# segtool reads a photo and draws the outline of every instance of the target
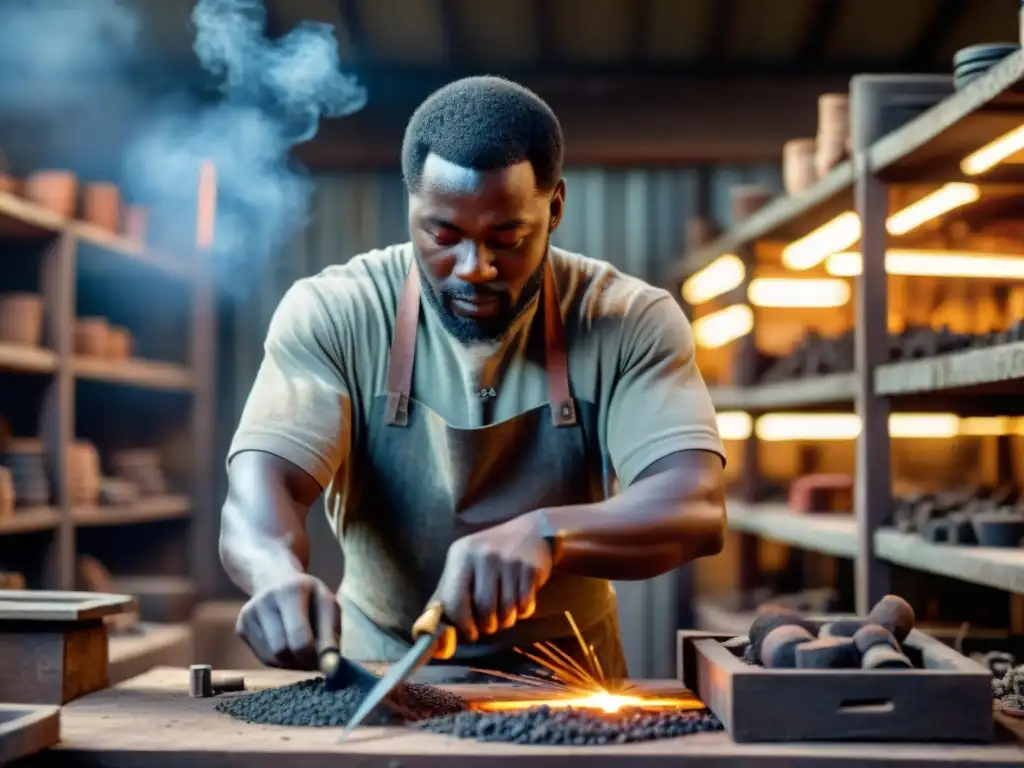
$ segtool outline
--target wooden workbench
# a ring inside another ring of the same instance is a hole
[[[50,765],[122,768],[234,768],[321,768],[380,766],[384,768],[413,768],[419,766],[489,766],[529,760],[530,768],[588,763],[601,766],[626,765],[633,767],[681,765],[747,768],[792,768],[810,766],[898,766],[905,768],[924,765],[1003,766],[1024,764],[1024,743],[1001,731],[1004,743],[987,746],[849,745],[735,745],[724,732],[710,733],[640,744],[579,748],[486,744],[398,728],[362,728],[345,744],[338,744],[339,728],[294,728],[248,725],[214,711],[215,699],[190,699],[187,693],[187,671],[182,669],[158,668],[129,681],[70,703],[61,711],[61,745],[22,764],[25,768]],[[247,688],[270,687],[301,679],[305,675],[271,670],[245,672]],[[503,686],[473,686],[477,691],[494,693]],[[451,686],[463,694],[468,686]]]

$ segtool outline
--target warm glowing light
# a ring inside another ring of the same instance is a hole
[[[987,436],[1024,435],[1024,418],[1005,417],[970,417],[960,419],[960,425],[959,434],[965,436]]]
[[[904,235],[929,221],[937,218],[957,208],[980,200],[981,192],[977,185],[968,183],[948,183],[889,217],[886,223],[888,232],[893,235]]]
[[[562,709],[566,708],[599,710],[611,714],[627,709],[662,710],[692,710],[706,708],[702,702],[694,698],[665,698],[622,695],[602,691],[584,696],[574,696],[570,694],[565,697],[558,697],[504,701],[480,701],[473,704],[474,708],[485,711],[512,711],[530,709],[541,706],[546,706],[553,709]]]
[[[805,440],[810,441],[835,441],[857,439],[861,430],[861,423],[857,414],[799,413],[776,413],[762,415],[755,423],[754,432],[758,439],[769,442]],[[910,438],[931,439],[956,437],[960,432],[960,419],[954,414],[937,413],[933,414],[890,414],[889,435],[895,438]]]
[[[705,348],[715,348],[723,346],[728,343],[749,333],[753,328],[754,319],[752,309],[746,304],[736,304],[700,318],[693,323],[693,328],[695,340],[698,345]]]
[[[896,275],[950,277],[1015,280],[1024,279],[1024,257],[1011,255],[997,255],[973,252],[910,250],[888,250],[885,259],[886,273]],[[826,259],[825,269],[829,274],[839,277],[854,277],[862,272],[862,255],[856,252],[834,253]]]
[[[757,278],[752,280],[748,288],[748,299],[752,305],[762,307],[809,308],[831,308],[843,306],[848,303],[851,297],[850,285],[842,280],[824,278],[820,279],[780,278]]]
[[[1024,124],[1012,130],[962,159],[960,166],[961,170],[965,175],[974,176],[984,173],[1018,152],[1024,149]]]
[[[738,412],[718,412],[717,417],[717,423],[720,436],[722,440],[746,440],[752,434],[753,426],[753,420],[749,413]]]
[[[852,211],[846,211],[804,237],[789,244],[782,251],[782,262],[788,268],[798,270],[808,269],[822,262],[829,254],[847,249],[856,243],[861,238],[861,224],[858,214]]]
[[[695,305],[708,301],[737,287],[743,282],[746,272],[743,262],[736,255],[727,254],[720,257],[703,269],[695,273],[683,283],[681,291],[682,298],[691,305]]]

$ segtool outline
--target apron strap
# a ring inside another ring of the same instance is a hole
[[[562,319],[558,291],[549,257],[545,264],[544,285],[543,289],[546,368],[552,414],[552,422],[555,427],[573,426],[577,424],[575,404],[570,392],[564,326]]]
[[[395,330],[391,346],[387,377],[387,406],[385,412],[385,425],[407,427],[420,304],[420,282],[416,265],[414,261],[404,282],[397,309]],[[557,427],[577,425],[575,404],[570,392],[565,337],[558,292],[549,259],[544,266],[543,301],[546,368],[553,425]]]
[[[414,260],[403,286],[397,309],[395,330],[392,341],[387,376],[387,402],[385,412],[385,425],[403,427],[407,426],[420,306],[420,281]]]

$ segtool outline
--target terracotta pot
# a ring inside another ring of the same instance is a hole
[[[97,318],[80,318],[76,320],[74,330],[74,344],[76,354],[91,356],[105,356],[108,348],[109,324],[105,318],[95,317]]]
[[[783,146],[783,181],[784,187],[789,195],[797,195],[815,183],[818,177],[815,165],[816,144],[814,139],[804,139],[792,139]]]
[[[731,210],[732,222],[734,226],[747,218],[770,201],[774,194],[772,190],[762,185],[756,184],[734,185],[730,190]]]
[[[118,360],[125,360],[130,359],[132,351],[133,341],[130,331],[122,327],[110,327],[108,332],[107,343],[107,351],[106,356],[111,359]]]
[[[116,185],[109,183],[94,183],[86,186],[83,194],[82,207],[82,218],[87,222],[98,226],[115,233],[120,232],[121,212],[120,193]]]
[[[44,306],[42,297],[36,294],[20,293],[11,293],[0,297],[0,338],[3,342],[29,346],[39,346],[42,336]]]
[[[69,453],[69,488],[72,499],[72,503],[84,505],[94,505],[98,503],[100,497],[101,481],[100,458],[99,454],[95,447],[89,441],[77,441],[71,447]]]
[[[840,93],[827,93],[820,96],[818,102],[818,132],[827,135],[838,133],[847,134],[849,130],[849,95]]]
[[[815,170],[819,178],[823,177],[834,167],[847,158],[847,154],[845,137],[841,140],[827,140],[819,136],[817,143],[814,161]]]
[[[145,206],[138,205],[128,205],[125,211],[124,230],[125,235],[131,240],[141,245],[146,244],[147,234],[148,212]]]
[[[7,174],[0,171],[0,194],[17,194],[19,185],[17,179]]]
[[[26,198],[65,218],[73,218],[76,210],[76,201],[77,183],[75,175],[68,171],[49,170],[31,174],[24,182],[23,193]]]
[[[12,478],[10,470],[5,467],[0,467],[0,519],[8,517],[14,514],[15,500],[15,492]]]

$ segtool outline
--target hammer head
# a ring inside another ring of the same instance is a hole
[[[377,676],[369,672],[359,665],[343,657],[337,648],[328,648],[320,653],[319,663],[320,669],[324,677],[324,686],[326,691],[336,691],[355,686],[366,692],[372,689],[378,680]]]

